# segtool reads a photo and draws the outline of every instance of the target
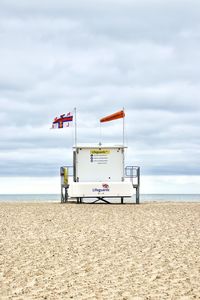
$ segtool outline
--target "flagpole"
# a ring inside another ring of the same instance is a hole
[[[75,125],[75,147],[77,147],[77,125],[76,112],[76,106],[74,109]]]
[[[124,111],[124,106],[123,108],[123,180],[124,182],[125,172],[125,150],[124,152],[125,148],[124,150],[125,142],[125,118],[124,114],[125,116]]]
[[[123,148],[125,144],[125,123],[124,110],[124,106],[123,109]]]
[[[102,132],[101,121],[100,124],[100,132],[99,145],[100,147],[102,144]]]

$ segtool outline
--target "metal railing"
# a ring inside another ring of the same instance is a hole
[[[125,178],[129,178],[133,181],[134,178],[136,178],[138,182],[139,185],[140,181],[139,183],[140,179],[140,167],[138,166],[126,166],[125,169]]]
[[[73,166],[64,166],[60,167],[60,175],[62,175],[63,168],[67,168],[68,172],[68,176],[72,177],[74,172],[73,171]]]
[[[136,166],[126,166],[125,169],[125,177],[128,178],[138,178],[140,175],[140,167]],[[74,171],[73,166],[69,166],[70,165],[66,166],[62,166],[60,169],[60,171],[61,173],[63,168],[67,168],[68,170],[68,174],[69,176],[73,176]]]
[[[140,198],[140,167],[138,166],[126,166],[125,169],[125,178],[129,178],[131,181],[133,186],[136,190],[136,204],[139,204]]]

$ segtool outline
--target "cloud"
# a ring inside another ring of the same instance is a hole
[[[61,164],[72,164],[71,148],[73,141],[73,129],[58,131],[48,130],[55,116],[72,110],[77,106],[78,136],[80,142],[99,142],[100,137],[105,142],[118,142],[122,140],[122,120],[102,125],[100,136],[99,118],[125,107],[126,113],[126,141],[129,147],[126,159],[128,163],[141,165],[143,174],[150,175],[195,175],[200,173],[198,167],[200,161],[199,144],[200,110],[199,87],[200,70],[199,66],[200,44],[199,34],[200,24],[198,11],[200,5],[198,1],[168,1],[164,3],[159,1],[121,1],[117,3],[113,1],[76,1],[72,2],[60,1],[15,1],[7,0],[0,3],[0,43],[0,119],[1,133],[0,156],[0,176],[55,176]]]

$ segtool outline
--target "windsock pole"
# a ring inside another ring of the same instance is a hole
[[[77,147],[77,125],[76,112],[76,106],[74,109],[74,114],[75,124],[74,129],[75,127],[75,132],[74,136],[75,140],[75,147]]]
[[[123,180],[124,182],[125,174],[125,156],[124,147],[123,149]],[[125,117],[123,117],[123,148],[125,145]],[[123,109],[123,116],[125,116],[124,110],[124,106]]]
[[[123,147],[125,144],[125,117],[123,117]],[[125,116],[124,110],[124,106],[123,109],[123,115]]]

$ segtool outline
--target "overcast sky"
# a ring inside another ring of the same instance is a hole
[[[9,178],[15,177],[18,183],[21,177],[46,178],[59,176],[59,166],[72,164],[73,129],[49,130],[54,117],[77,108],[78,138],[79,142],[99,142],[100,136],[99,119],[124,107],[126,115],[126,143],[129,147],[126,158],[127,163],[141,166],[142,174],[148,178],[170,178],[175,192],[174,177],[177,184],[183,183],[180,178],[193,178],[189,189],[185,188],[185,192],[200,192],[200,155],[200,6],[200,2],[196,0],[162,0],[118,0],[97,1],[35,0],[1,0],[0,5],[0,125],[1,131],[0,154],[0,175],[3,179],[4,184],[9,182]],[[102,125],[102,141],[118,143],[122,142],[122,122],[119,120]],[[163,192],[170,186],[162,181]],[[1,185],[0,192],[6,192]]]

